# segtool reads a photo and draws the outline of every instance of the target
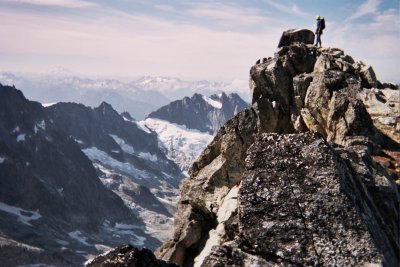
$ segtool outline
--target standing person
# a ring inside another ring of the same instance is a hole
[[[317,47],[319,43],[320,48],[322,45],[321,40],[321,36],[323,32],[324,27],[323,22],[324,19],[320,19],[322,18],[318,15],[317,17],[316,15],[317,24],[317,28],[315,34],[316,32],[316,44],[315,44]]]

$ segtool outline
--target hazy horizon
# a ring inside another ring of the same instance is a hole
[[[315,31],[315,15],[326,17],[327,27],[322,37],[322,46],[339,47],[356,60],[360,60],[373,67],[380,81],[399,82],[399,66],[400,52],[398,48],[399,34],[399,9],[398,2],[394,0],[318,1],[275,1],[271,0],[233,1],[184,1],[180,0],[164,1],[120,0],[110,1],[68,0],[0,0],[0,33],[3,37],[0,47],[0,71],[31,73],[44,73],[51,69],[59,66],[67,69],[81,76],[100,77],[130,77],[153,76],[175,77],[189,81],[207,80],[221,82],[227,82],[235,80],[248,80],[250,67],[260,58],[273,56],[280,37],[283,31],[292,28],[306,28]]]

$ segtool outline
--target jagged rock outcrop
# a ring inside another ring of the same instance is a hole
[[[364,91],[364,84],[374,85],[362,71],[365,67],[362,62],[356,62],[340,49],[330,48],[319,49],[315,46],[298,43],[278,49],[273,58],[252,67],[250,73],[250,87],[253,98],[253,106],[240,113],[225,125],[191,168],[190,177],[181,184],[181,200],[176,214],[174,239],[156,253],[163,259],[189,266],[195,263],[200,266],[207,253],[201,252],[204,248],[211,249],[207,242],[213,236],[215,245],[233,242],[238,235],[232,228],[232,217],[222,222],[218,220],[218,215],[228,193],[241,181],[240,190],[242,193],[245,176],[245,159],[248,149],[259,134],[271,132],[280,134],[299,133],[309,131],[319,132],[327,141],[341,146],[344,151],[350,151],[356,147],[363,147],[362,154],[365,158],[374,153],[380,153],[382,147],[394,150],[398,149],[398,143],[388,137],[375,127],[361,96]],[[321,175],[334,180],[338,186],[342,183],[351,183],[346,175],[353,175],[353,180],[358,182],[351,190],[359,190],[368,196],[362,199],[358,197],[351,199],[352,193],[338,188],[335,194],[340,195],[341,202],[352,208],[353,215],[364,228],[362,233],[355,230],[348,235],[365,243],[368,250],[364,256],[371,252],[371,262],[381,262],[387,265],[396,261],[399,234],[395,226],[399,214],[396,209],[399,199],[393,175],[384,172],[378,175],[381,165],[364,163],[361,168],[352,158],[339,160],[339,156],[330,149],[331,157],[335,158],[335,172],[345,168],[349,174],[327,176],[325,172],[315,171],[314,175]],[[272,260],[280,258],[288,264],[292,261],[301,264],[318,264],[316,253],[311,250],[295,261],[296,256],[278,255],[272,246],[285,246],[277,240],[270,244],[267,238],[260,238],[258,242],[264,242],[263,258],[256,257],[259,261],[268,260],[265,255],[270,255]],[[222,250],[231,255],[230,260],[234,263],[237,245],[230,248],[217,247],[211,255],[222,255]],[[366,213],[376,221],[375,226],[368,225],[367,220],[356,212]],[[255,260],[253,251],[247,251],[244,263]],[[251,231],[251,222],[244,226],[238,219],[239,230]],[[310,184],[297,193],[307,190],[315,190],[315,185]],[[288,221],[286,230],[290,232],[295,223]],[[328,212],[329,206],[320,205],[321,212]],[[337,229],[330,234],[339,238],[340,234]],[[273,149],[263,145],[264,150],[273,153]],[[209,256],[203,266],[214,261]],[[270,221],[271,225],[279,223],[278,218]],[[349,253],[359,253],[348,246]],[[242,219],[243,211],[239,208],[237,212]],[[269,221],[262,219],[260,223],[268,225]],[[283,164],[287,159],[282,158],[277,164]],[[213,235],[222,226],[225,230]],[[259,190],[268,190],[268,186],[263,186]],[[374,226],[378,229],[379,234],[374,233]],[[338,222],[335,227],[348,222]],[[348,261],[351,266],[359,263]],[[325,242],[321,234],[319,242]],[[248,246],[252,246],[254,240],[250,240]],[[320,234],[316,232],[311,235],[316,237]],[[260,176],[259,180],[264,180],[266,176]],[[307,256],[314,260],[307,261]],[[276,187],[276,195],[280,192]],[[256,186],[252,182],[249,186]],[[194,259],[200,254],[200,258]]]
[[[319,48],[299,42],[279,48],[273,57],[253,66],[250,71],[250,87],[252,95],[252,106],[239,113],[223,126],[189,171],[189,177],[180,184],[181,199],[175,216],[174,237],[157,250],[155,254],[164,260],[186,266],[370,266],[395,266],[399,264],[399,192],[395,180],[400,178],[386,166],[377,161],[377,157],[387,159],[398,166],[399,160],[392,156],[400,150],[399,142],[388,133],[396,134],[390,126],[377,127],[378,123],[387,124],[371,113],[371,105],[368,97],[371,90],[392,90],[384,96],[400,93],[398,86],[382,83],[377,80],[372,68],[351,58],[338,48]],[[392,113],[393,120],[397,125],[400,117]],[[390,105],[391,101],[380,101],[385,106]]]

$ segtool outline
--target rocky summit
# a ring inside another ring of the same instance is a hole
[[[399,158],[400,146],[398,138],[400,129],[399,102],[400,91],[398,85],[379,81],[372,68],[346,54],[343,50],[336,48],[318,48],[300,37],[289,36],[299,31],[285,33],[289,42],[283,44],[273,56],[252,66],[250,72],[250,88],[252,95],[252,106],[239,113],[225,124],[189,170],[189,177],[181,182],[180,189],[181,197],[175,216],[173,238],[162,245],[155,253],[160,259],[183,266],[397,266],[400,262],[399,207]]]

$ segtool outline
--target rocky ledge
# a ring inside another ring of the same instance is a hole
[[[180,184],[181,197],[175,216],[173,239],[166,242],[156,251],[156,255],[163,260],[185,266],[396,266],[400,263],[399,206],[400,200],[398,190],[400,148],[399,89],[397,85],[378,81],[372,68],[346,54],[339,48],[318,48],[309,44],[299,35],[277,50],[275,56],[253,66],[250,71],[250,89],[252,93],[252,106],[239,113],[225,124],[189,170],[189,177]]]

